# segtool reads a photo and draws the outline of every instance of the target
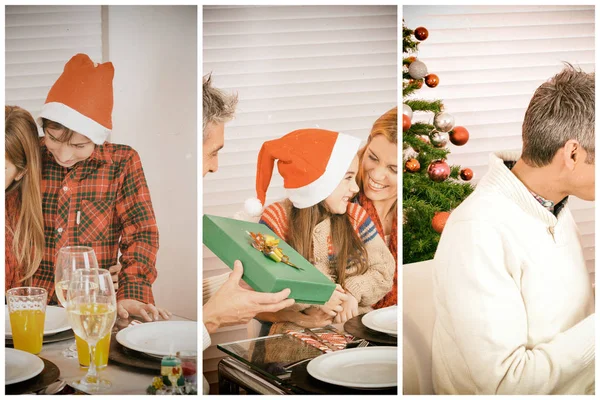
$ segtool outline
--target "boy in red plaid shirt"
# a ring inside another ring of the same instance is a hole
[[[128,146],[105,142],[112,129],[113,90],[112,85],[114,70],[112,63],[96,64],[85,54],[77,54],[66,64],[63,73],[51,88],[37,122],[44,137],[41,141],[43,209],[46,246],[43,259],[33,279],[33,285],[47,289],[50,301],[54,296],[54,268],[58,249],[67,246],[91,246],[95,251],[100,268],[108,269],[116,265],[119,251],[122,268],[118,276],[117,309],[119,317],[126,318],[130,315],[140,316],[147,320],[167,319],[172,315],[169,311],[155,306],[151,285],[157,277],[155,265],[159,245],[158,230],[148,188],[138,153]]]

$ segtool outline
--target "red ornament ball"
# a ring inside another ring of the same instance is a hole
[[[432,220],[432,227],[437,233],[441,234],[444,228],[448,218],[451,214],[448,212],[436,212],[433,217]]]
[[[473,177],[473,171],[469,168],[465,168],[460,171],[460,177],[465,181],[470,181]]]
[[[411,126],[411,118],[404,114],[403,115],[403,131],[407,131]]]
[[[415,29],[414,34],[415,38],[420,41],[423,41],[427,39],[428,37],[428,30],[424,27],[419,27]]]
[[[450,168],[447,163],[443,160],[438,160],[431,162],[427,170],[429,178],[436,182],[441,182],[445,180],[449,177],[450,173]]]
[[[420,164],[418,160],[413,158],[410,158],[405,164],[405,168],[410,172],[418,172],[420,169]]]
[[[465,128],[461,126],[455,126],[451,132],[450,133],[450,140],[454,145],[461,146],[465,144],[466,144],[469,139],[469,133],[466,128]]]
[[[425,83],[428,87],[433,88],[435,88],[439,83],[439,78],[437,75],[433,74],[430,74],[425,77]]]
[[[411,56],[407,58],[407,60],[409,63],[409,64],[415,61],[416,59],[416,57],[415,56]]]

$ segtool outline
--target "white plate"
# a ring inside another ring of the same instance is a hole
[[[71,329],[67,316],[66,310],[64,308],[55,306],[47,306],[45,314],[44,331],[44,336],[51,335]],[[5,337],[12,337],[12,334],[8,309],[8,306],[5,305]]]
[[[310,361],[307,366],[308,374],[321,381],[345,387],[360,388],[384,388],[397,386],[397,347],[389,346],[375,346],[337,351],[319,356]]]
[[[385,333],[393,336],[397,336],[397,318],[398,314],[397,306],[392,306],[372,311],[364,315],[361,320],[363,324],[368,328],[376,331]]]
[[[193,321],[159,321],[134,325],[119,331],[116,336],[116,340],[123,346],[133,350],[149,354],[155,356],[162,356],[173,355],[178,351],[184,352],[191,351],[197,351],[197,322]]]
[[[10,348],[5,348],[5,385],[8,385],[24,381],[32,378],[40,374],[44,368],[44,362],[38,357],[27,352]]]

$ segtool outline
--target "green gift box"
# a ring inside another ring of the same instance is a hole
[[[252,239],[247,232],[260,233],[278,238],[272,230],[265,225],[256,223],[209,215],[203,215],[203,243],[220,259],[232,269],[235,261],[240,259],[244,268],[243,278],[256,292],[278,292],[286,288],[291,290],[290,298],[295,299],[297,303],[320,304],[326,304],[335,289],[336,285],[314,266],[280,238],[278,247],[289,257],[289,261],[302,269],[297,269],[282,262],[276,262],[252,246]]]

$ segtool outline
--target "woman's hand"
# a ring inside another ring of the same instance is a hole
[[[344,323],[350,319],[354,317],[359,315],[358,310],[358,301],[354,296],[347,292],[347,300],[343,302],[342,306],[343,310],[339,313],[337,315],[334,320],[334,323],[338,324],[339,323]]]
[[[345,292],[343,288],[337,283],[336,287],[327,303],[318,307],[323,311],[328,314],[332,317],[336,317],[339,313],[343,311],[342,303],[346,301],[348,296]]]

